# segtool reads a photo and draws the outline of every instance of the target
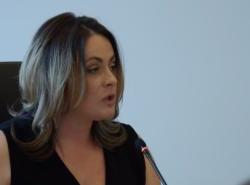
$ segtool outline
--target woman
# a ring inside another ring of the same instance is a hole
[[[117,44],[115,39],[111,32],[96,20],[87,16],[77,17],[71,13],[64,13],[51,18],[42,25],[34,36],[26,57],[21,66],[19,77],[19,83],[22,100],[22,110],[17,113],[14,118],[2,124],[0,132],[0,185],[48,185],[52,184],[69,185],[95,185],[142,184],[153,185],[160,183],[148,161],[134,146],[137,135],[131,126],[113,121],[118,115],[118,104],[122,97],[123,91],[123,72]]]

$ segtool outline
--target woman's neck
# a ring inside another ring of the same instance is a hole
[[[91,134],[91,130],[93,122],[93,120],[84,119],[83,116],[79,116],[72,114],[67,114],[62,116],[56,120],[57,125],[56,136],[56,146],[62,149],[63,151],[63,148],[67,147],[78,146],[76,147],[83,146],[84,148],[88,147],[92,147],[96,145],[93,138]]]

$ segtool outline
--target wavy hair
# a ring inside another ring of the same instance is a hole
[[[87,39],[94,33],[104,36],[112,45],[117,62],[118,99],[116,105],[114,120],[119,115],[119,103],[122,99],[124,86],[124,79],[122,65],[117,42],[112,33],[103,25],[94,18],[85,16],[76,17],[73,13],[67,12],[51,18],[44,23],[38,30],[34,36],[24,60],[21,65],[19,76],[19,85],[21,96],[22,109],[18,112],[17,116],[21,116],[28,113],[32,118],[32,130],[35,136],[31,141],[25,142],[18,138],[14,127],[11,128],[12,135],[15,140],[27,154],[38,159],[42,159],[50,156],[54,149],[54,142],[56,133],[55,118],[56,116],[71,110],[77,106],[83,98],[85,91],[85,76],[84,49]],[[126,139],[127,135],[122,125],[111,120],[94,121],[91,131],[93,137],[103,148],[111,149],[122,144]]]

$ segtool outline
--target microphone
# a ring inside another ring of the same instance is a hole
[[[150,152],[148,147],[147,147],[145,142],[140,138],[138,137],[135,142],[135,147],[146,156],[153,168],[160,180],[160,181],[163,185],[167,185],[167,184],[159,170],[153,158],[153,157]]]

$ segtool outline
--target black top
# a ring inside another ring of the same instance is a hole
[[[55,151],[47,160],[40,162],[32,160],[26,155],[21,150],[13,140],[10,134],[10,128],[11,124],[15,124],[16,133],[19,138],[20,132],[24,139],[29,135],[29,129],[33,119],[27,118],[14,118],[6,122],[0,124],[0,128],[4,133],[7,139],[9,150],[11,169],[11,185],[80,185],[75,178],[59,157]],[[104,153],[106,173],[106,185],[145,185],[145,162],[142,153],[136,149],[134,144],[137,137],[137,135],[133,128],[129,124],[118,123],[124,126],[128,134],[128,139],[124,144],[112,150],[103,149]]]

